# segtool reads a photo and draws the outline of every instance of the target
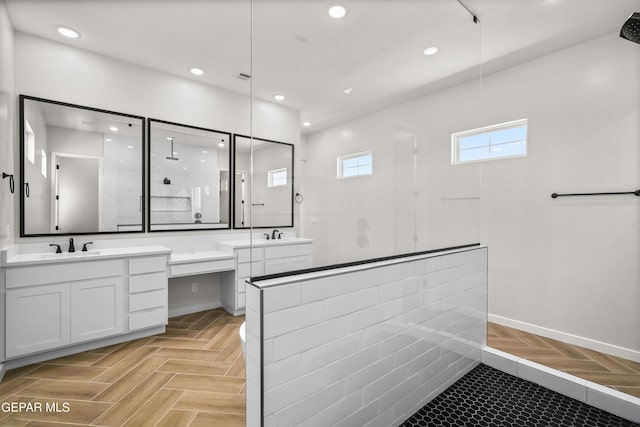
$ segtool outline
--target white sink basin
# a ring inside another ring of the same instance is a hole
[[[79,258],[98,255],[100,254],[100,250],[88,250],[86,251],[71,252],[57,253],[48,253],[34,254],[35,257],[41,259],[60,259],[75,258]]]

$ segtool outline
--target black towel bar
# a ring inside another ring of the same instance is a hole
[[[552,193],[551,196],[553,198],[571,196],[584,196],[607,195],[621,195],[632,194],[636,196],[640,196],[640,190],[634,190],[636,191],[618,192],[613,192],[591,193],[574,193],[564,194]]]

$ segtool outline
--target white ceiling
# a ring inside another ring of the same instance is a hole
[[[248,95],[249,83],[233,77],[239,71],[252,74],[254,96],[272,101],[275,93],[285,94],[284,105],[300,110],[302,119],[314,123],[307,131],[312,131],[469,78],[477,77],[482,63],[482,73],[487,74],[607,34],[618,33],[623,23],[632,12],[640,11],[640,0],[462,0],[481,20],[475,25],[470,15],[456,0],[343,0],[349,11],[344,19],[334,20],[326,14],[327,6],[338,1],[300,0],[253,0],[253,51],[251,47],[251,1],[245,0],[5,0],[12,24],[16,30],[86,49],[126,61]],[[60,25],[72,27],[82,33],[78,40],[63,39],[55,30]],[[434,45],[441,49],[437,55],[428,57],[421,54],[425,48]],[[192,76],[187,70],[195,65],[207,71],[203,77]],[[346,88],[354,88],[348,96],[342,91]]]

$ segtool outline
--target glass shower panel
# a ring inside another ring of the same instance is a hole
[[[292,2],[284,1],[255,1],[253,5],[253,137],[294,144],[294,226],[283,230],[287,235],[313,239],[313,266],[322,266],[479,242],[479,167],[456,167],[451,165],[451,133],[480,126],[480,26],[469,12],[455,1],[352,1],[347,4],[344,18],[334,18],[329,15],[328,4],[323,1]],[[427,56],[424,51],[432,47],[440,49],[436,55]],[[253,206],[254,215],[265,207]],[[380,20],[384,20],[385,31],[380,31]]]

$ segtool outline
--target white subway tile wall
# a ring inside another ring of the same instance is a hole
[[[442,255],[431,255],[386,263],[368,264],[342,274],[318,272],[319,278],[291,283],[291,277],[286,278],[287,284],[259,288],[247,286],[247,426],[258,426],[261,422],[260,404],[263,398],[264,426],[381,426],[398,425],[479,363],[486,340],[487,280],[487,249],[481,247]],[[263,366],[260,366],[260,313],[263,321]],[[259,381],[263,381],[264,396],[260,395]]]

